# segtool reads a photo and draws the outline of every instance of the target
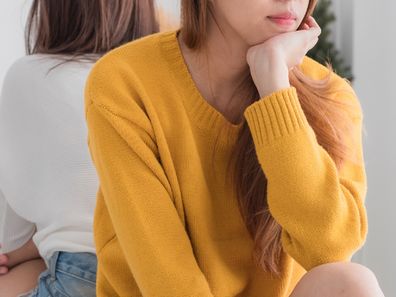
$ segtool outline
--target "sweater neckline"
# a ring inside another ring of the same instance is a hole
[[[181,97],[188,112],[194,123],[199,129],[204,131],[209,136],[214,136],[222,144],[234,144],[243,126],[243,120],[241,123],[235,124],[231,122],[219,111],[204,98],[193,79],[184,58],[177,37],[180,30],[163,33],[160,43],[168,61],[169,61],[171,70],[175,78],[175,84],[179,85],[178,89],[182,89]]]

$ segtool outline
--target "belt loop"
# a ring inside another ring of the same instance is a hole
[[[49,261],[49,269],[51,277],[51,280],[54,281],[56,280],[56,268],[57,260],[59,256],[60,251],[55,251],[57,252],[54,252]]]

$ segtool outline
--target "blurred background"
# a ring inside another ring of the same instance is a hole
[[[364,264],[375,272],[386,297],[396,297],[396,230],[396,214],[392,213],[396,210],[396,94],[395,90],[396,50],[396,27],[394,23],[396,16],[396,0],[364,1],[342,0],[318,0],[324,2],[320,13],[317,18],[327,30],[321,44],[332,55],[334,64],[337,64],[339,73],[347,77],[353,77],[353,84],[362,104],[365,122],[364,148],[368,183],[368,192],[366,203],[369,219],[369,233],[365,246],[355,254],[353,261]],[[2,42],[0,49],[0,89],[5,73],[12,62],[24,55],[23,30],[26,14],[31,2],[27,0],[1,0],[0,5],[0,38]],[[179,0],[157,0],[160,7],[174,18],[179,18]],[[315,53],[320,57],[324,53],[317,49]]]

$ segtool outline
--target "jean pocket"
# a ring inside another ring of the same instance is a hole
[[[84,278],[78,275],[68,272],[60,270],[56,270],[56,281],[51,285],[51,290],[55,295],[60,294],[64,296],[71,297],[96,297],[96,283],[88,279],[84,279]]]

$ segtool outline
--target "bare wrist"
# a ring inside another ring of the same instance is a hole
[[[290,84],[288,75],[288,71],[280,71],[286,73],[281,73],[278,75],[275,73],[276,71],[270,73],[267,79],[258,87],[258,91],[260,95],[261,98],[265,97],[269,95],[274,92],[284,89],[289,88]],[[273,77],[270,76],[273,75]]]

